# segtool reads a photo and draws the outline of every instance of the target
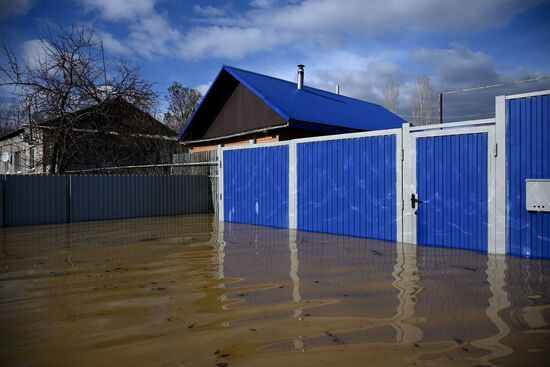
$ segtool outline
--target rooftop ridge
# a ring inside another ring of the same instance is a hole
[[[313,87],[304,84],[304,90],[310,89],[311,90],[329,94],[331,96],[321,96],[326,98],[330,98],[333,96],[338,96],[339,98],[343,98],[364,103],[371,105],[376,106],[383,108],[381,105],[360,99],[344,95]],[[295,85],[296,83],[287,80],[272,76],[236,67],[224,64],[223,69],[227,68],[230,69],[244,72],[271,79],[279,81],[290,84]]]

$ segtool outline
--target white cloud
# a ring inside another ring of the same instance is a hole
[[[194,58],[211,57],[225,57],[238,59],[259,51],[267,50],[279,45],[294,46],[306,44],[314,44],[337,43],[338,39],[346,35],[377,36],[389,33],[408,32],[432,33],[437,32],[468,32],[506,25],[517,14],[530,6],[541,2],[541,0],[527,0],[519,2],[514,0],[489,0],[483,1],[471,0],[442,2],[438,0],[403,1],[399,0],[347,0],[344,6],[339,0],[308,0],[298,3],[287,3],[283,5],[267,0],[255,0],[250,3],[253,9],[230,19],[226,18],[202,19],[207,25],[191,30],[184,39],[184,49],[189,50],[181,56]]]
[[[265,9],[274,7],[279,6],[282,4],[289,4],[298,3],[302,1],[303,0],[253,0],[249,2],[249,6],[255,8],[261,8]]]
[[[127,23],[130,31],[126,40],[122,41],[114,39],[111,35],[107,34],[103,42],[109,42],[109,46],[116,52],[127,53],[135,52],[140,55],[151,58],[158,55],[169,55],[174,54],[175,46],[181,39],[181,35],[177,29],[171,25],[163,15],[156,11],[155,6],[157,0],[143,0],[139,1],[127,0],[82,0],[85,7],[89,10],[94,10],[99,12],[103,18],[109,21],[121,21]]]
[[[115,39],[113,35],[107,32],[103,31],[98,31],[97,33],[100,39],[102,40],[105,50],[120,54],[124,54],[127,55],[132,53],[132,50],[120,42],[119,40]]]
[[[399,66],[393,63],[381,61],[367,61],[366,59],[364,64],[353,68],[346,67],[345,65],[335,65],[331,67],[312,70],[309,84],[325,90],[334,91],[336,85],[339,85],[341,94],[375,103],[383,103],[383,88],[389,79],[399,79],[403,72]]]
[[[195,89],[196,89],[204,96],[210,87],[212,83],[211,81],[210,83],[200,84],[195,87]]]
[[[81,0],[87,9],[99,11],[103,18],[112,21],[127,21],[130,25],[129,41],[139,54],[150,57],[156,55],[171,55],[185,59],[192,59],[213,57],[239,59],[253,53],[270,50],[278,46],[296,47],[338,45],[340,40],[349,35],[372,37],[388,34],[401,34],[405,32],[435,33],[454,32],[469,32],[507,25],[516,14],[544,0],[487,0],[483,1],[473,0],[454,1],[426,0],[407,1],[397,0],[347,0],[343,6],[341,0],[310,0],[300,1],[254,0],[249,2],[250,10],[228,17],[224,8],[197,4],[192,7],[199,16],[195,24],[203,24],[186,31],[180,30],[155,9],[156,0],[133,1],[129,0]]]
[[[434,86],[439,92],[505,83],[515,80],[520,80],[534,78],[543,74],[521,68],[509,70],[502,68],[494,59],[484,52],[473,50],[461,44],[452,44],[451,47],[443,49],[439,48],[423,48],[418,50],[411,55],[411,59],[417,63],[420,67],[428,67]]]
[[[203,16],[210,17],[216,17],[221,16],[225,14],[225,10],[223,9],[211,6],[202,6],[197,4],[193,6],[194,11],[198,14]]]
[[[37,39],[31,40],[25,42],[21,45],[21,49],[22,55],[24,62],[28,64],[32,68],[37,68],[41,64],[47,61],[48,57],[46,47],[48,46],[43,41]]]
[[[261,8],[269,8],[275,4],[275,1],[271,0],[253,0],[248,4],[252,7]]]
[[[285,43],[285,35],[276,35],[258,28],[242,28],[213,26],[211,27],[203,27],[197,28],[187,33],[183,42],[181,49],[181,57],[186,58],[218,57],[223,58],[238,59],[249,53],[272,49],[275,45]]]
[[[498,72],[494,60],[484,53],[479,51],[474,51],[460,44],[455,44],[452,48],[444,49],[433,49],[423,48],[415,52],[412,56],[413,60],[421,64],[433,67],[433,73],[436,82],[442,89],[448,85],[454,88],[463,88],[470,87],[474,85],[487,85],[501,82],[503,77]]]
[[[0,19],[4,19],[13,18],[27,14],[34,4],[34,0],[0,0]]]
[[[423,48],[418,50],[411,55],[411,59],[417,63],[421,68],[427,68],[436,95],[441,92],[455,91],[483,86],[500,85],[515,81],[535,78],[544,74],[539,72],[522,68],[509,69],[500,64],[486,53],[474,50],[460,44],[454,44],[447,48]],[[461,120],[490,117],[494,117],[494,97],[498,95],[520,93],[546,89],[550,88],[550,80],[544,80],[536,82],[523,84],[507,85],[472,91],[444,95],[444,117],[454,121]],[[413,79],[409,79],[405,95],[410,100],[413,94]]]
[[[90,10],[98,10],[105,19],[112,20],[131,20],[137,17],[145,16],[153,12],[154,12],[154,6],[157,0],[85,0],[81,0],[85,7]]]
[[[283,6],[271,11],[256,11],[250,13],[249,20],[256,19],[256,23],[265,23],[277,28],[284,28],[300,32],[347,32],[365,34],[380,34],[405,28],[411,30],[417,30],[429,32],[466,31],[478,30],[503,25],[510,21],[512,16],[534,4],[542,2],[541,0],[523,1],[519,2],[514,0],[488,0],[484,1],[470,0],[457,1],[423,0],[412,1],[390,0],[347,0],[344,7],[340,1],[330,0],[307,0],[297,4]]]
[[[131,31],[129,37],[129,43],[134,50],[142,56],[153,57],[156,55],[174,55],[175,44],[179,43],[181,36],[179,32],[171,26],[165,18],[155,12],[145,17],[139,18],[130,25]]]

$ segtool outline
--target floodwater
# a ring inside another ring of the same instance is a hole
[[[313,366],[500,365],[511,366],[544,365],[550,357],[550,261],[529,260],[456,250],[420,247],[369,240],[226,223],[219,225],[211,214],[0,229],[0,366],[107,366],[114,365],[153,366]]]

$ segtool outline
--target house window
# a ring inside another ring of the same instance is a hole
[[[16,173],[21,171],[21,161],[20,152],[15,152],[14,157],[14,172]]]
[[[34,158],[34,148],[30,148],[29,151],[29,168],[32,169],[34,168],[34,163],[35,165]]]

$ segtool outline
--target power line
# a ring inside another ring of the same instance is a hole
[[[479,116],[493,116],[494,114],[489,111],[485,112],[484,112],[469,114],[463,114],[459,115],[445,116],[446,119],[451,118],[455,119],[458,118],[465,118]],[[411,119],[415,118],[415,116],[409,115],[405,115],[397,113],[400,117],[407,119]],[[439,120],[439,117],[433,116],[423,116],[422,119],[428,119]]]
[[[509,82],[485,86],[477,87],[451,91],[443,92],[440,94],[446,95],[450,94],[454,94],[464,92],[474,91],[492,88],[499,87],[508,86],[525,83],[543,80],[548,79],[550,79],[550,76],[544,76],[540,77],[529,79]]]
[[[514,81],[510,82],[478,87],[462,89],[462,90],[449,91],[440,93],[438,99],[439,111],[439,122],[443,124],[443,95],[447,95],[461,93],[466,92],[483,90],[493,88],[500,87],[509,86],[537,81],[548,79],[550,79],[550,76],[543,76],[524,80]]]

